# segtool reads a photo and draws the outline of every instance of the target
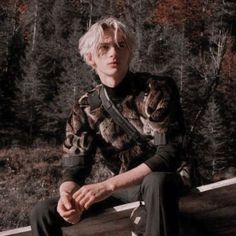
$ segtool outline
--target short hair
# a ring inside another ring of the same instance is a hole
[[[107,29],[113,29],[114,33],[115,43],[118,44],[117,39],[117,35],[118,31],[122,32],[125,41],[132,55],[133,53],[135,42],[132,34],[128,31],[126,26],[121,22],[117,19],[113,17],[107,17],[100,20],[91,26],[85,34],[80,38],[79,43],[79,50],[80,54],[87,63],[87,57],[89,54],[94,55],[96,52],[99,44],[102,40],[102,38],[104,35],[104,31]]]

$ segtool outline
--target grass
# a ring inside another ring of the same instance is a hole
[[[59,195],[58,194],[58,189],[61,176],[61,172],[62,168],[60,163],[61,153],[61,146],[42,146],[44,147],[31,148],[15,147],[8,149],[0,149],[0,220],[0,232],[5,230],[12,229],[29,225],[29,214],[34,205],[40,200]],[[236,167],[230,166],[221,171],[211,179],[211,182],[215,182],[224,179],[231,178],[236,176]],[[202,169],[209,172],[208,167]],[[203,174],[205,175],[209,175],[209,173]]]
[[[40,200],[57,195],[58,191],[58,185],[61,175],[61,167],[60,163],[61,151],[61,147],[57,146],[53,147],[45,146],[46,147],[30,148],[19,148],[19,147],[8,149],[1,149],[0,152],[0,217],[0,231],[29,225],[29,214],[33,206]]]

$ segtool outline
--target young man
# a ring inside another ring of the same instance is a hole
[[[146,73],[132,73],[128,71],[134,48],[134,41],[125,26],[112,16],[99,21],[91,27],[88,31],[80,40],[79,47],[81,55],[90,66],[96,71],[101,83],[83,96],[75,103],[67,123],[66,132],[66,137],[63,148],[64,153],[63,158],[64,167],[63,181],[60,187],[60,198],[39,203],[34,209],[31,216],[32,231],[34,236],[55,235],[62,235],[61,226],[78,223],[82,218],[86,217],[93,208],[113,196],[125,202],[130,202],[142,199],[145,203],[146,215],[146,226],[144,236],[178,236],[178,177],[175,173],[180,161],[181,143],[184,127],[177,89],[174,82],[170,78],[153,76]],[[125,119],[132,124],[141,136],[141,141],[134,140],[121,126],[117,124],[104,107],[100,97],[103,90]]]

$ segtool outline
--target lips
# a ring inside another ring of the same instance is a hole
[[[119,64],[118,61],[113,61],[109,63],[108,64],[108,65],[117,66]]]

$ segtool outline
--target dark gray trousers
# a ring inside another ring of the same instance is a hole
[[[178,236],[179,229],[178,220],[179,222],[178,200],[180,183],[180,179],[176,173],[154,172],[146,176],[140,185],[113,193],[113,197],[125,203],[141,200],[145,201],[146,215],[147,213],[146,222],[145,236]],[[56,210],[57,203],[58,199],[50,199],[45,201],[44,201],[37,204],[32,211],[30,218],[33,236],[61,236],[62,234],[61,227],[70,225],[63,220],[59,215]],[[83,217],[85,218],[97,213],[105,207],[109,207],[117,203],[114,202],[114,198],[110,198],[102,202],[94,204]]]

